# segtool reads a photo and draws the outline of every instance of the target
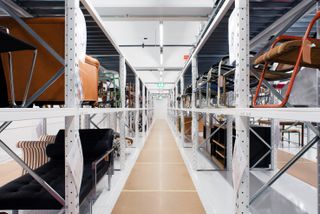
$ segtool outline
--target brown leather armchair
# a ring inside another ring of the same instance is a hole
[[[38,53],[31,85],[29,92],[29,96],[33,95],[43,85],[60,69],[64,66],[55,59],[45,48],[17,23],[12,18],[0,18],[0,25],[8,28],[11,35],[17,38],[32,44],[37,47]],[[48,18],[27,18],[23,20],[64,59],[65,37],[65,26],[64,17],[52,17]],[[85,62],[80,62],[80,78],[82,83],[83,99],[84,102],[95,103],[98,99],[98,81],[99,61],[86,55]],[[18,103],[22,101],[27,80],[29,70],[31,66],[33,56],[24,51],[12,52],[15,90],[15,98]],[[64,88],[65,83],[63,74],[59,79],[50,86],[35,102],[41,104],[64,104]],[[2,54],[1,57],[4,73],[7,84],[7,94],[10,95],[9,78],[9,71],[8,54]],[[12,102],[9,97],[9,103],[13,103]]]

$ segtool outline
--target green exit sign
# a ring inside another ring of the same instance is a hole
[[[157,87],[160,88],[164,88],[164,83],[163,82],[159,82],[158,84],[157,82]]]

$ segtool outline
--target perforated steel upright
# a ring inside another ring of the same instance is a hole
[[[194,111],[192,113],[192,143],[193,159],[192,163],[193,167],[193,169],[197,170],[198,168],[198,150],[197,152],[198,146],[198,113]],[[192,92],[191,105],[192,109],[195,109],[196,107],[196,95],[195,91],[196,87],[196,79],[198,75],[198,65],[197,56],[193,56],[192,61]]]
[[[140,81],[138,76],[136,74],[135,81],[135,109],[136,107],[135,116],[135,138],[137,142],[139,135],[139,112],[138,108],[140,107],[139,95],[140,97]]]
[[[149,108],[150,104],[149,99],[150,98],[149,93],[149,91],[146,87],[146,131],[150,130],[149,129]]]
[[[181,144],[183,147],[185,139],[184,134],[185,131],[184,120],[183,103],[182,97],[181,95],[180,104],[180,110],[181,108],[180,115],[181,118],[180,119],[181,135]],[[182,76],[180,80],[180,94],[182,95],[184,91],[184,77]]]
[[[65,0],[65,14],[66,18],[65,27],[65,104],[67,108],[74,108],[77,113],[78,112],[79,106],[79,96],[80,96],[78,88],[80,83],[78,82],[76,77],[79,73],[79,59],[76,48],[79,44],[77,43],[79,39],[77,29],[78,31],[78,26],[76,24],[77,17],[83,14],[78,14],[79,4],[79,0]],[[72,167],[68,161],[70,153],[74,148],[75,144],[80,141],[78,132],[79,128],[79,115],[75,114],[74,116],[69,116],[65,118],[65,213],[71,213],[75,214],[79,213],[79,200],[80,188],[78,189],[76,185],[75,179],[72,172]],[[77,151],[81,153],[81,157],[82,155],[81,151]]]
[[[126,129],[125,122],[126,124],[125,117],[126,113],[123,111],[121,112],[120,113],[120,125],[119,123],[120,129],[120,168],[123,169],[125,168],[125,146],[126,148],[125,141],[125,127]],[[126,60],[124,56],[122,54],[120,57],[120,86],[121,104],[121,108],[125,109],[126,94],[125,96],[126,78]]]
[[[142,114],[142,131],[143,135],[145,133],[146,119],[146,112],[145,110],[146,106],[145,102],[146,104],[146,95],[145,91],[146,89],[145,84],[142,83],[142,109],[143,107]]]
[[[249,57],[249,0],[235,0],[236,20],[236,45],[235,43],[236,59],[235,86],[236,108],[249,108],[249,80],[250,69],[249,66],[250,62]],[[236,205],[235,209],[237,214],[249,213],[249,118],[244,116],[235,116],[236,124],[236,143],[238,147],[241,151],[244,156],[245,164],[245,169],[240,181],[240,185],[236,195]],[[240,163],[236,163],[237,165],[242,164]]]

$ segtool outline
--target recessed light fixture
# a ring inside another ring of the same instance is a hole
[[[163,32],[164,34],[163,29],[163,23],[164,22],[160,21],[159,28],[159,40],[161,50],[163,47]]]
[[[162,34],[164,34],[163,27],[163,21],[160,21],[159,28],[159,35],[160,51],[160,66],[163,66],[163,44],[164,42],[163,43],[164,38],[163,40],[164,35]]]

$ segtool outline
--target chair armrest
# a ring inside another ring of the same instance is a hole
[[[101,161],[107,159],[105,158],[109,157],[109,155],[114,151],[113,147],[112,149],[108,151],[104,154],[98,159],[94,161],[91,165],[93,170],[95,170],[97,166]]]
[[[96,193],[97,177],[97,166],[99,163],[107,158],[112,154],[113,154],[114,150],[113,147],[112,149],[108,151],[104,154],[98,159],[96,160],[91,164],[92,168],[92,174],[94,181],[94,187],[93,185],[94,192],[94,196]],[[112,162],[110,163],[113,164],[113,162],[112,157],[108,159]],[[111,167],[110,165],[109,167]]]

